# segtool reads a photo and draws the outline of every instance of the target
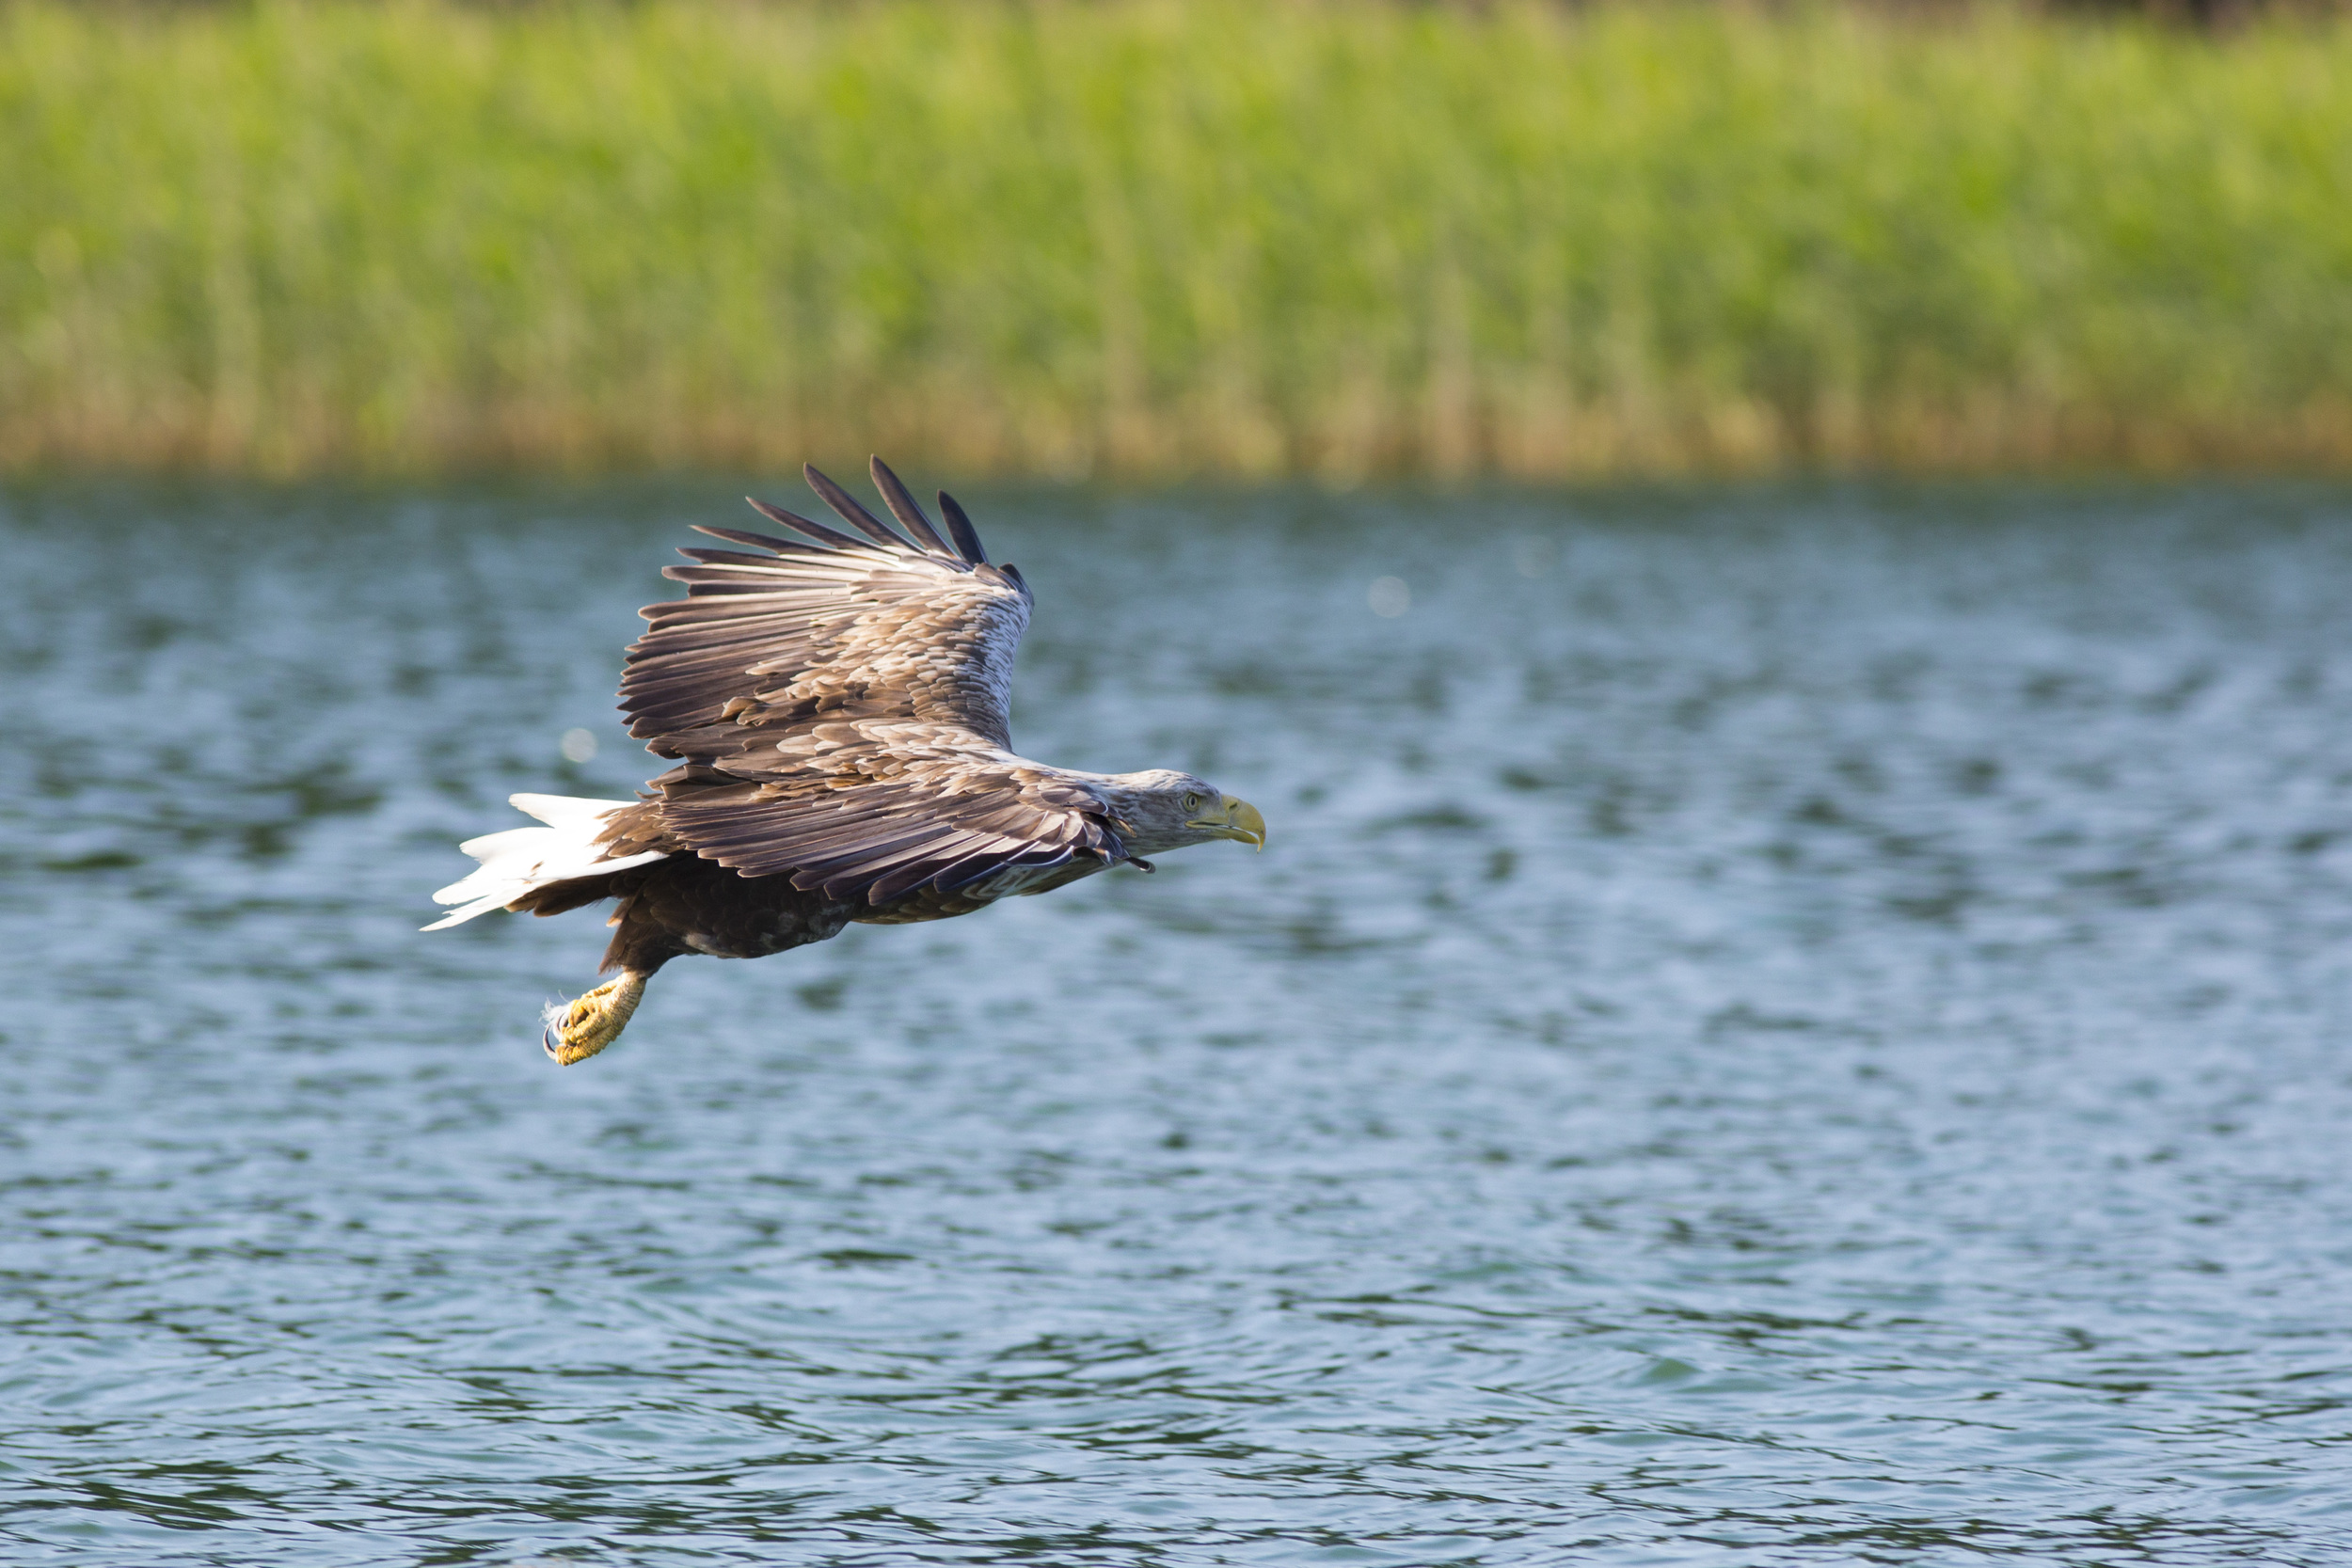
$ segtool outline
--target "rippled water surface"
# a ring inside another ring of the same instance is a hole
[[[972,498],[989,539],[1039,590],[1015,724],[1030,754],[1086,768],[1187,767],[1264,807],[1272,850],[1216,845],[955,923],[875,928],[759,963],[675,963],[615,1051],[566,1070],[539,1055],[536,1008],[589,985],[604,935],[589,914],[417,934],[465,836],[512,825],[511,790],[621,795],[650,769],[610,711],[619,653],[687,521],[745,522],[727,482],[397,493],[22,486],[0,498],[0,1560],[83,1564],[785,1564],[2342,1563],[2352,1551],[2352,497],[2315,489],[1120,497],[1003,492]]]

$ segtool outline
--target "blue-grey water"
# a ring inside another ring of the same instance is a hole
[[[418,934],[466,836],[514,825],[509,791],[623,795],[651,769],[610,709],[619,654],[688,521],[747,522],[724,480],[414,491],[20,484],[0,502],[0,1561],[33,1564],[1030,1564],[2344,1563],[2352,1551],[2352,494],[2315,488],[1746,490],[1461,496],[977,494],[975,513],[1039,592],[1015,721],[1029,753],[1082,768],[1186,767],[1264,808],[1270,852],[1220,844],[941,926],[867,928],[777,959],[672,965],[618,1048],[566,1070],[539,1054],[538,1006],[589,986],[605,934],[591,913]]]

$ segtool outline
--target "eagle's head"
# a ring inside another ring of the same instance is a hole
[[[1113,776],[1103,789],[1107,813],[1132,856],[1149,856],[1222,838],[1248,843],[1263,851],[1266,838],[1266,823],[1258,810],[1245,800],[1226,796],[1215,786],[1196,777],[1172,770],[1159,769]]]

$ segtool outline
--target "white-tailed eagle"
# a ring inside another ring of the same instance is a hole
[[[677,764],[628,803],[518,793],[511,802],[547,825],[492,833],[459,846],[483,863],[434,898],[456,909],[425,930],[440,929],[499,909],[547,915],[617,897],[602,969],[615,977],[548,1016],[543,1043],[552,1059],[566,1065],[597,1053],[621,1035],[653,973],[674,957],[759,958],[835,936],[850,923],[900,924],[961,916],[1010,895],[1042,893],[1123,863],[1151,870],[1150,856],[1220,838],[1264,846],[1265,823],[1257,809],[1183,771],[1091,774],[1030,761],[1010,750],[1009,695],[1015,649],[1030,616],[1031,594],[1016,567],[990,563],[962,507],[940,492],[945,536],[879,458],[871,475],[903,536],[812,467],[803,476],[854,535],[754,499],[753,507],[800,538],[697,527],[740,549],[683,548],[694,564],[665,569],[689,594],[640,611],[651,626],[628,651],[620,693],[631,735]]]

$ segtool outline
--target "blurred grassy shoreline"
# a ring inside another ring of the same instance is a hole
[[[0,469],[188,468],[279,474],[774,464],[882,450],[938,469],[1051,474],[1574,477],[1801,469],[2352,468],[2352,22],[2270,22],[2221,36],[1989,10],[1916,22],[1870,11],[1189,4],[1028,5],[910,0],[827,8],[696,0],[488,10],[334,3],[148,10],[0,1]]]

